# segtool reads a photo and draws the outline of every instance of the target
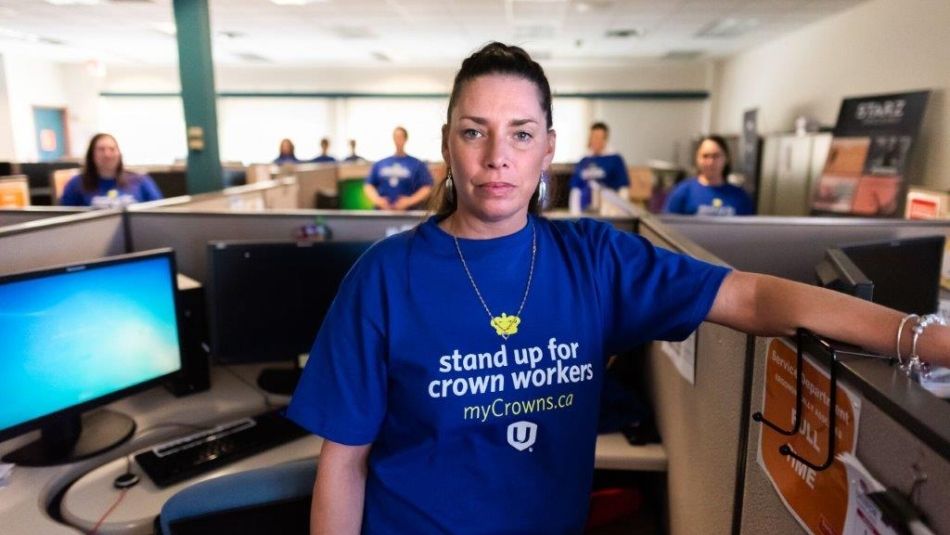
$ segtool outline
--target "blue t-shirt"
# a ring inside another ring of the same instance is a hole
[[[320,155],[311,160],[312,163],[332,163],[337,161],[334,157],[327,155]]]
[[[113,178],[100,177],[98,188],[94,193],[83,190],[81,175],[73,176],[66,184],[59,204],[66,206],[79,206],[112,207],[127,204],[161,199],[164,197],[150,176],[128,173],[126,177],[125,187],[117,188],[117,181]]]
[[[366,182],[374,186],[380,196],[386,198],[391,204],[400,197],[410,196],[423,187],[433,185],[433,180],[426,164],[417,158],[408,155],[399,157],[394,155],[379,161],[373,165]]]
[[[575,167],[570,180],[570,188],[578,188],[581,192],[581,209],[585,209],[591,204],[591,194],[590,181],[597,181],[601,186],[614,190],[629,186],[629,180],[626,165],[622,157],[618,154],[588,156],[582,159]]]
[[[533,278],[517,331],[505,341],[496,333],[466,274],[451,236],[438,227],[433,217],[416,228],[385,239],[368,250],[346,276],[318,334],[307,365],[288,410],[288,416],[313,433],[344,445],[373,444],[369,458],[362,532],[371,534],[580,533],[585,523],[592,480],[597,425],[606,356],[654,339],[684,339],[705,319],[727,269],[656,248],[642,238],[591,220],[557,222],[531,216],[527,225],[515,234],[490,240],[459,240],[466,262],[492,314],[515,314],[522,300],[529,272],[533,228],[537,235],[537,253]]]
[[[291,164],[301,162],[295,156],[291,155],[281,155],[274,159],[272,163],[280,165],[283,164]]]
[[[667,199],[663,212],[668,213],[691,215],[716,215],[729,216],[754,214],[753,204],[747,193],[741,188],[727,183],[719,186],[706,186],[700,183],[697,177],[684,180],[674,188]]]

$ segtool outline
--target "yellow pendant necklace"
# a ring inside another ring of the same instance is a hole
[[[475,292],[484,309],[490,318],[490,325],[498,335],[507,340],[509,336],[516,334],[521,321],[520,317],[526,302],[532,281],[537,249],[536,228],[532,221],[532,238],[531,259],[528,277],[523,297],[517,312],[513,315],[509,315],[503,312],[499,317],[493,315],[478,288],[463,255],[458,238],[453,234],[454,241],[459,258]]]

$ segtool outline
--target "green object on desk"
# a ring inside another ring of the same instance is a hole
[[[347,210],[371,210],[374,208],[372,203],[366,196],[363,190],[363,185],[366,179],[360,178],[341,180],[338,184],[338,188],[340,197],[340,208]]]

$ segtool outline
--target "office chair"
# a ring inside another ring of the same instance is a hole
[[[311,496],[316,473],[316,461],[312,457],[269,467],[231,474],[200,482],[176,493],[165,503],[156,521],[158,525],[156,531],[162,535],[223,534],[234,535],[268,533],[295,534],[308,534]]]

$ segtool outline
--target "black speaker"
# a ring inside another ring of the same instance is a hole
[[[210,389],[210,357],[207,348],[207,323],[203,288],[200,283],[182,274],[178,274],[178,309],[182,359],[182,370],[165,382],[165,387],[177,397],[184,396]]]

